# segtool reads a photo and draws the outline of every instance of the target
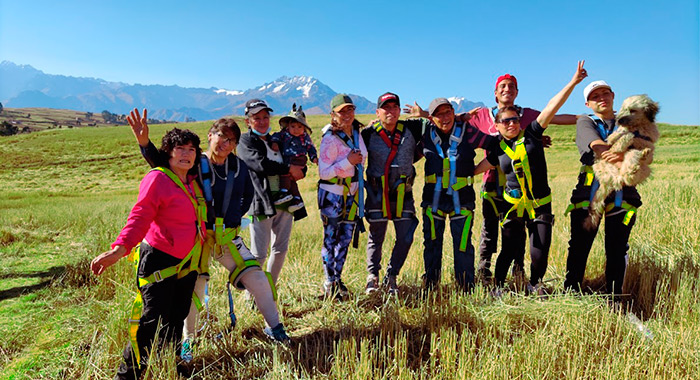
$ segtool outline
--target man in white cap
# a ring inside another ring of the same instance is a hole
[[[571,236],[569,243],[565,284],[566,289],[581,290],[587,259],[598,230],[598,225],[591,229],[585,227],[590,225],[588,206],[597,186],[592,166],[597,157],[612,163],[622,162],[623,153],[613,153],[608,150],[610,145],[606,143],[607,137],[616,129],[615,114],[613,107],[614,93],[609,85],[603,79],[591,83],[584,88],[585,105],[592,110],[593,114],[578,119],[577,124],[576,142],[580,155],[581,169],[576,186],[572,193],[571,204],[567,210],[571,215]],[[606,279],[607,291],[616,295],[622,294],[622,289],[626,268],[629,236],[636,219],[635,214],[637,208],[642,204],[640,196],[635,187],[625,187],[620,191],[612,194],[606,199],[605,228]]]

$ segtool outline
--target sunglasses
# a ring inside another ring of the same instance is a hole
[[[501,119],[501,120],[497,122],[505,125],[509,125],[519,123],[520,119],[519,117],[511,117],[509,118]]]

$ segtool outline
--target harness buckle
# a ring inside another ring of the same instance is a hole
[[[155,281],[155,282],[159,282],[163,281],[163,276],[162,278],[161,272],[159,269],[157,272],[156,270],[153,274]]]
[[[506,190],[508,194],[508,195],[512,197],[513,198],[521,198],[522,196],[522,191],[519,189],[508,189]]]

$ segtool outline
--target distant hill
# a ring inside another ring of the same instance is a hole
[[[109,82],[101,79],[47,74],[29,65],[20,65],[4,60],[0,65],[0,101],[6,107],[18,108],[39,107],[88,111],[98,114],[104,110],[117,114],[126,114],[135,107],[149,109],[149,116],[155,119],[179,121],[216,119],[228,115],[243,115],[245,101],[252,98],[263,98],[278,115],[286,113],[293,103],[302,105],[307,114],[328,114],[330,100],[338,93],[314,77],[307,76],[281,77],[275,80],[247,90],[233,90],[218,88],[188,88],[176,86],[129,84],[121,82]],[[361,114],[374,113],[377,105],[362,96],[350,94],[357,107],[357,112]],[[474,103],[461,98],[451,98],[458,112],[466,111],[483,103]]]

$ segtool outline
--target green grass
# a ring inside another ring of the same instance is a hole
[[[354,379],[387,378],[443,379],[462,378],[626,378],[696,378],[700,370],[700,224],[696,213],[700,206],[700,127],[660,125],[662,137],[655,155],[653,179],[639,188],[644,202],[630,241],[630,262],[625,287],[635,299],[634,310],[654,336],[647,339],[624,314],[609,308],[605,297],[561,294],[569,231],[568,219],[563,214],[579,168],[573,126],[552,126],[548,131],[555,141],[547,153],[554,208],[557,217],[546,279],[555,294],[547,300],[539,300],[512,293],[494,301],[481,286],[468,296],[455,291],[450,240],[445,244],[443,284],[438,291],[426,297],[420,291],[422,268],[422,236],[418,232],[399,280],[402,295],[396,299],[364,295],[366,235],[361,237],[359,250],[351,249],[343,275],[353,294],[346,303],[319,299],[323,279],[320,256],[321,226],[315,199],[317,172],[314,167],[300,184],[310,216],[295,224],[287,260],[279,282],[280,309],[294,344],[288,350],[271,344],[262,335],[263,319],[240,294],[235,301],[240,325],[223,339],[214,339],[228,321],[223,268],[215,264],[211,284],[211,315],[192,367],[196,378],[311,378]],[[111,378],[127,340],[126,329],[129,308],[135,292],[131,263],[123,260],[98,279],[87,272],[90,258],[107,249],[124,223],[136,197],[139,181],[148,169],[127,126],[97,128],[61,129],[0,138],[0,271],[0,378],[16,379],[59,378]],[[588,285],[600,284],[605,265],[601,238],[594,243],[586,274]],[[151,368],[148,378],[171,378],[176,375],[171,353],[165,352]],[[309,116],[317,148],[327,116]],[[176,125],[193,129],[203,138],[211,122]],[[150,128],[155,141],[172,125],[157,125]],[[477,213],[472,243],[477,244],[481,216]],[[384,264],[394,236],[391,227],[385,245]],[[361,120],[366,122],[374,116],[362,114]],[[421,189],[423,181],[419,176],[415,188]]]

